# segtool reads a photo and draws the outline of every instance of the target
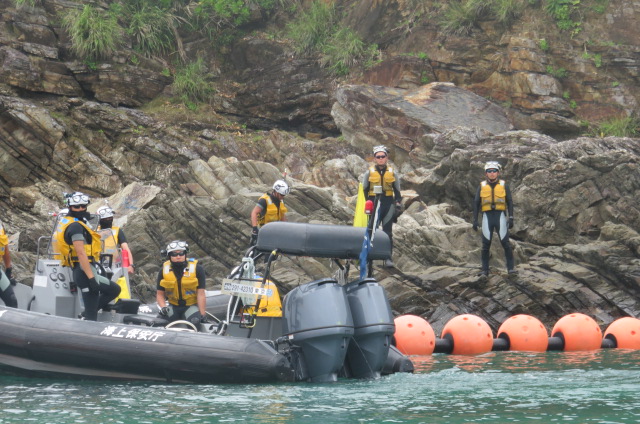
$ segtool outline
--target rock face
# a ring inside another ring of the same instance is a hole
[[[249,245],[249,215],[258,197],[286,172],[293,190],[286,200],[291,221],[351,225],[359,179],[367,167],[372,145],[388,143],[393,164],[400,170],[406,210],[394,228],[396,270],[375,267],[375,274],[388,291],[395,312],[422,315],[439,331],[449,318],[465,312],[482,316],[494,329],[511,314],[526,313],[541,319],[549,328],[563,315],[577,311],[594,316],[603,327],[619,316],[640,316],[640,145],[635,138],[567,138],[560,141],[542,133],[571,130],[573,115],[559,95],[567,86],[540,74],[540,57],[532,54],[536,47],[522,39],[504,38],[511,59],[498,65],[485,61],[489,50],[502,54],[501,46],[466,45],[469,59],[463,67],[455,57],[465,40],[451,36],[429,60],[406,56],[381,63],[358,81],[337,86],[309,61],[288,57],[287,49],[267,41],[243,40],[232,52],[235,85],[215,99],[214,106],[262,127],[293,126],[301,136],[273,128],[269,131],[224,131],[215,125],[192,121],[173,124],[160,113],[146,113],[134,108],[157,95],[171,81],[162,75],[161,64],[150,61],[133,70],[125,55],[89,70],[70,57],[64,35],[51,22],[53,12],[70,4],[60,1],[44,2],[46,9],[16,10],[9,1],[0,1],[4,24],[0,30],[0,165],[2,220],[12,237],[16,275],[29,284],[40,237],[51,233],[51,215],[62,207],[62,192],[80,190],[91,194],[93,211],[107,200],[116,211],[116,224],[124,226],[137,266],[135,294],[152,302],[160,262],[159,251],[172,239],[186,239],[208,273],[209,288],[216,288]],[[480,236],[470,228],[471,203],[486,160],[499,160],[515,197],[515,225],[512,240],[519,276],[506,276],[500,243],[492,245],[491,275],[479,278]],[[271,274],[283,292],[312,279],[337,273],[328,261],[311,258],[281,258]],[[369,25],[385,21],[391,2],[360,2],[380,14],[367,19]],[[494,99],[507,94],[516,111],[477,96],[483,90],[490,90]],[[424,77],[456,82],[422,84]],[[339,129],[344,137],[316,137]],[[407,2],[398,1],[394,13],[404,13]],[[622,53],[611,53],[610,61],[622,60]],[[635,89],[628,89],[623,98],[633,99]],[[433,37],[432,29],[420,28],[421,34]],[[515,82],[519,90],[505,91]]]

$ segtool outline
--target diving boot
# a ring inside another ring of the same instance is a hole
[[[391,258],[384,260],[384,266],[387,268],[394,268],[395,266],[395,265]]]

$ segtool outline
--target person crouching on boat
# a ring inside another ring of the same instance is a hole
[[[176,240],[169,243],[166,248],[167,259],[159,273],[157,281],[157,293],[156,297],[160,312],[159,317],[164,318],[171,322],[178,320],[187,320],[197,327],[205,319],[206,309],[206,277],[204,269],[196,259],[191,258],[187,259],[188,245],[185,241]]]
[[[251,213],[251,220],[252,230],[250,246],[256,245],[259,230],[262,226],[270,222],[281,221],[286,221],[286,217],[287,209],[284,203],[284,197],[290,193],[290,186],[283,180],[278,180],[273,184],[273,189],[271,193],[266,193],[259,198],[257,203]]]
[[[107,309],[109,303],[119,295],[121,290],[120,286],[104,276],[99,263],[101,250],[101,239],[99,234],[92,229],[90,225],[91,215],[87,210],[90,200],[89,196],[80,192],[76,192],[67,196],[68,214],[60,220],[60,225],[55,235],[61,251],[61,262],[62,266],[72,267],[73,280],[80,290],[84,305],[83,319],[97,321],[97,314],[100,309]]]
[[[16,308],[19,306],[13,288],[18,283],[12,274],[12,264],[9,246],[9,240],[4,228],[2,221],[0,221],[0,255],[3,259],[5,269],[4,272],[0,271],[0,298],[2,299],[6,306]]]
[[[109,206],[101,206],[96,212],[99,218],[99,222],[98,231],[104,239],[104,253],[108,253],[115,254],[119,246],[122,250],[122,255],[127,255],[129,265],[127,268],[128,274],[133,274],[135,269],[133,262],[133,256],[128,244],[125,234],[122,228],[113,225],[113,221],[115,213]]]

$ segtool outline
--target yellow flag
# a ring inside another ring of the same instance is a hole
[[[364,209],[365,207],[365,198],[362,183],[359,183],[358,195],[357,200],[354,217],[354,222],[353,227],[367,227],[367,216]]]

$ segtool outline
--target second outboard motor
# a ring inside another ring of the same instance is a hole
[[[391,343],[391,338],[395,332],[395,326],[391,308],[383,287],[379,285],[375,279],[367,278],[363,280],[355,281],[344,286],[354,323],[354,335],[349,345],[347,357],[348,370],[353,377],[360,378],[376,378],[380,376],[388,356]]]
[[[297,346],[301,351],[303,369],[298,374],[299,378],[306,379],[312,382],[326,382],[337,381],[338,373],[344,362],[350,340],[354,332],[351,314],[344,290],[334,279],[326,278],[297,287],[285,296],[283,304],[283,334],[293,346]]]

